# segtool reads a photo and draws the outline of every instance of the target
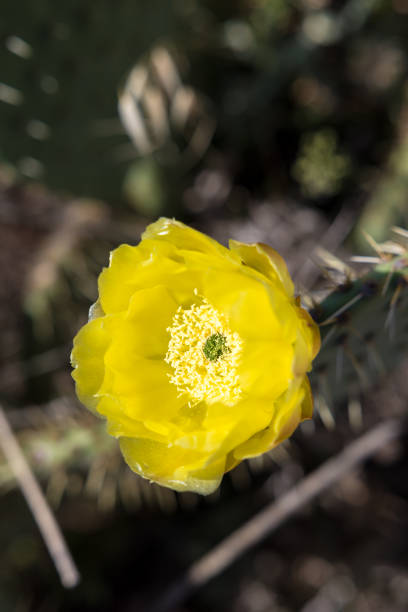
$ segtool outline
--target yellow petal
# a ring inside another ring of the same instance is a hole
[[[97,407],[97,414],[106,418],[107,422],[107,430],[110,435],[117,437],[121,436],[143,438],[154,440],[167,444],[172,439],[181,436],[178,426],[166,421],[161,420],[157,421],[147,420],[141,420],[130,416],[124,408],[121,398],[109,396],[100,396]]]
[[[132,298],[128,311],[121,316],[121,324],[116,327],[114,335],[104,358],[104,376],[98,392],[99,397],[110,397],[120,401],[120,405],[113,404],[113,409],[133,419],[149,419],[152,423],[161,421],[165,422],[176,416],[186,400],[179,397],[175,386],[168,381],[172,371],[164,359],[168,345],[169,335],[167,329],[177,308],[176,303],[166,288],[159,286],[137,292]],[[105,414],[107,415],[105,402]]]
[[[311,387],[310,382],[306,375],[303,379],[302,385],[304,393],[304,397],[301,406],[302,420],[311,419],[313,415],[313,399]]]
[[[113,317],[101,317],[92,320],[82,327],[74,339],[73,348],[71,355],[71,362],[74,369],[72,375],[76,383],[76,391],[79,399],[83,403],[90,409],[95,410],[98,401],[96,396],[103,381],[105,373],[104,356],[111,342],[114,335],[114,330],[118,328],[120,321]]]
[[[309,313],[303,307],[298,307],[298,316],[302,319],[303,325],[301,328],[303,332],[306,337],[306,341],[310,347],[310,359],[313,360],[319,352],[321,345],[321,340],[320,331],[318,326],[313,319]]]
[[[284,339],[290,341],[295,339],[298,320],[293,307],[283,295],[278,292],[274,293],[266,286],[257,280],[238,272],[220,271],[213,275],[209,270],[203,278],[203,291],[205,296],[214,307],[225,315],[232,331],[238,332],[242,339],[257,340],[273,340]]]
[[[271,403],[284,392],[288,387],[293,377],[293,364],[294,352],[292,344],[288,342],[278,341],[247,341],[243,350],[239,372],[240,386],[245,396],[256,398],[268,398]]]
[[[152,481],[179,491],[191,491],[206,495],[212,492],[218,487],[224,473],[225,459],[222,459],[213,465],[204,467],[206,456],[188,449],[162,444],[158,442],[144,439],[122,437],[120,441],[120,447],[126,461],[131,469],[140,475]]]
[[[151,439],[161,442],[166,442],[170,432],[170,427],[165,427],[163,431],[159,432],[147,426],[146,422],[132,418],[126,414],[122,407],[120,398],[113,398],[109,396],[99,397],[98,408],[98,414],[106,418],[107,422],[106,428],[109,434],[115,437],[125,436]]]
[[[114,404],[113,409],[122,413],[133,419],[155,421],[168,423],[177,416],[179,409],[185,404],[186,400],[178,396],[176,387],[170,384],[168,377],[169,370],[167,364],[161,361],[140,359],[127,369],[119,364],[112,362],[113,352],[107,356],[107,362],[105,368],[105,376],[98,393],[99,397],[111,397],[119,401],[119,405]]]
[[[118,346],[118,350],[122,351],[123,360],[129,365],[139,357],[165,360],[170,335],[167,329],[171,326],[172,320],[178,308],[178,304],[165,286],[160,285],[155,287],[138,291],[132,297],[125,317],[123,326],[116,331],[114,346]]]
[[[278,403],[278,413],[275,423],[275,427],[277,434],[274,443],[274,447],[292,435],[295,430],[300,423],[311,416],[313,409],[311,402],[309,379],[305,376],[300,381],[296,381],[288,391],[286,397],[282,397]]]
[[[269,425],[263,430],[258,432],[244,442],[233,451],[234,458],[239,461],[243,459],[256,456],[270,450],[285,439],[291,435],[301,421],[308,417],[311,412],[310,399],[310,388],[307,378],[301,381],[295,381],[287,392],[278,400],[275,403],[273,415]]]
[[[219,243],[202,233],[189,227],[182,223],[172,219],[162,217],[152,224],[148,226],[142,236],[143,240],[150,239],[154,239],[168,242],[181,250],[187,250],[196,251],[209,254],[221,255],[223,257],[230,257],[229,251]]]
[[[274,403],[269,400],[248,398],[236,404],[232,407],[217,405],[213,405],[209,407],[207,416],[203,424],[206,430],[213,432],[212,447],[208,449],[211,453],[212,460],[228,453],[233,449],[238,446],[250,437],[268,426],[273,416]]]
[[[111,253],[109,267],[103,270],[98,280],[100,303],[105,313],[113,313],[127,310],[131,299],[135,292],[141,289],[153,287],[159,284],[167,284],[170,277],[186,270],[182,263],[171,258],[174,253],[174,248],[164,243],[152,241],[148,243],[142,243],[136,247],[125,245],[119,247]],[[167,283],[163,283],[164,279]]]
[[[294,292],[294,286],[287,269],[286,264],[282,257],[271,247],[262,243],[246,244],[231,239],[229,242],[230,249],[238,253],[244,263],[265,275],[269,279],[275,283],[278,279],[288,296],[292,297]]]

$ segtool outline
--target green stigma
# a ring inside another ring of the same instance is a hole
[[[215,333],[208,337],[203,347],[203,352],[206,358],[211,361],[215,361],[219,358],[225,353],[230,352],[230,350],[226,343],[226,339],[223,335],[219,333]]]

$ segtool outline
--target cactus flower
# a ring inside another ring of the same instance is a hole
[[[73,376],[78,397],[90,410],[106,419],[108,432],[119,439],[120,448],[126,462],[140,476],[176,490],[209,494],[218,487],[224,474],[244,459],[266,452],[290,436],[300,422],[312,415],[312,400],[307,373],[321,343],[318,328],[295,296],[292,282],[283,259],[269,246],[231,241],[228,249],[201,233],[171,219],[162,218],[147,227],[138,246],[122,245],[112,252],[109,265],[99,276],[99,299],[91,309],[89,320],[76,336],[72,353]]]

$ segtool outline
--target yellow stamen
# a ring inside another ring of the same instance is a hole
[[[193,404],[203,401],[211,403],[219,401],[230,405],[236,402],[241,396],[237,371],[242,347],[242,341],[237,332],[230,332],[224,317],[211,306],[206,299],[202,298],[199,305],[194,303],[188,310],[179,307],[173,318],[172,325],[167,331],[171,334],[165,361],[173,368],[173,373],[170,377],[170,382],[176,386],[180,394],[186,393]]]

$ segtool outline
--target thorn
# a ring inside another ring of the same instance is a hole
[[[398,243],[391,241],[387,241],[382,243],[378,243],[370,236],[364,232],[363,232],[370,245],[380,257],[382,261],[387,261],[387,255],[397,256],[402,255],[406,252],[406,249]]]
[[[373,364],[380,375],[383,376],[386,374],[386,368],[381,356],[374,343],[374,341],[370,341],[368,344],[369,355]]]
[[[337,288],[339,284],[338,279],[332,275],[330,274],[330,270],[321,263],[315,258],[312,256],[310,256],[310,259],[314,265],[318,268],[323,277],[329,281],[329,286],[332,288]]]
[[[290,453],[287,448],[290,448],[290,444],[287,444],[287,440],[275,448],[269,450],[268,455],[272,461],[280,467],[281,467],[291,459]],[[309,420],[308,422],[313,422]]]
[[[302,297],[302,301],[307,310],[311,310],[315,309],[317,305],[317,301],[310,295],[306,293],[306,289],[301,289],[300,293]]]
[[[99,495],[100,491],[103,486],[104,481],[107,469],[105,464],[98,459],[93,461],[93,462],[88,473],[88,476],[85,483],[84,490],[86,494],[92,497]]]
[[[395,335],[395,314],[396,306],[401,290],[401,285],[398,285],[390,301],[390,305],[388,313],[385,321],[384,328],[389,330],[389,339],[392,341]]]
[[[364,237],[367,241],[368,243],[377,254],[382,261],[384,260],[383,252],[382,251],[379,244],[375,241],[375,239],[371,236],[364,230],[362,232]]]
[[[323,396],[325,398],[327,406],[333,406],[334,404],[332,396],[331,388],[328,383],[328,377],[326,373],[321,373],[318,380],[319,382],[319,386]]]
[[[395,271],[394,268],[391,268],[391,269],[387,275],[385,282],[381,291],[381,296],[384,296],[388,290],[390,283]]]
[[[354,270],[345,262],[335,255],[322,247],[317,247],[315,250],[315,254],[321,259],[328,268],[341,272],[345,276],[351,278],[355,278],[356,275]]]
[[[348,416],[350,425],[353,431],[358,431],[362,429],[363,425],[363,417],[362,406],[360,400],[356,398],[350,398],[348,405]]]
[[[362,293],[360,293],[356,295],[350,300],[324,321],[319,324],[320,326],[327,325],[336,321],[339,316],[340,315],[346,311],[363,297],[365,295]]]
[[[404,238],[408,239],[408,230],[395,226],[394,225],[391,229],[391,231],[392,231],[398,235],[403,237]]]
[[[382,249],[384,254],[389,254],[393,256],[400,256],[405,254],[406,253],[406,249],[401,245],[395,242],[390,241],[386,241],[388,242],[385,242],[380,245]]]
[[[315,401],[317,411],[323,424],[328,431],[334,430],[336,423],[334,417],[327,404],[325,400],[321,394],[318,394]]]
[[[317,382],[318,384],[318,391],[316,404],[316,408],[323,423],[325,427],[329,430],[333,430],[336,424],[334,415],[330,407],[333,405],[332,401],[331,390],[328,384],[328,379],[326,374],[323,373],[318,376]]]
[[[318,304],[318,303],[313,294],[304,285],[299,283],[297,286],[298,292],[297,290],[297,294],[301,296],[301,299],[304,306],[309,310],[313,310]]]
[[[255,476],[261,471],[264,465],[264,460],[263,455],[258,455],[260,456],[253,457],[248,460],[248,467],[251,473]]]
[[[334,325],[327,333],[321,343],[321,349],[326,345],[335,333],[337,330],[337,325]]]
[[[390,306],[395,306],[400,294],[402,286],[403,285],[399,284],[396,289],[391,299]]]
[[[350,257],[350,261],[352,261],[356,263],[378,264],[382,262],[382,259],[380,257],[370,256],[354,256]]]
[[[351,363],[355,370],[359,378],[364,389],[369,386],[369,380],[363,368],[349,348],[345,348],[344,350]]]

